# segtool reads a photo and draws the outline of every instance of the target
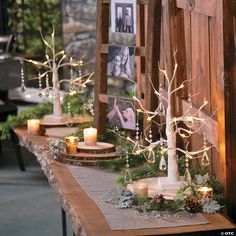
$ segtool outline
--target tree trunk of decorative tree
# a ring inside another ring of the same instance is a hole
[[[179,181],[179,173],[177,160],[176,149],[176,133],[175,133],[173,120],[171,107],[170,104],[169,105],[166,112],[166,134],[167,138],[168,156],[168,182],[175,182]]]
[[[56,116],[62,116],[62,111],[60,97],[60,84],[58,74],[58,72],[56,67],[57,67],[55,63],[53,63],[53,73],[52,77],[53,85],[53,97],[54,95],[53,104],[53,115]]]

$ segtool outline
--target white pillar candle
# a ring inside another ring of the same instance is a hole
[[[66,150],[68,154],[73,154],[77,153],[78,139],[78,137],[74,136],[67,136],[69,137],[65,137],[66,143]]]
[[[85,145],[90,146],[96,145],[97,135],[97,129],[95,128],[91,128],[93,127],[84,129],[84,141]]]
[[[38,134],[38,133],[40,126],[40,120],[38,119],[30,119],[32,120],[27,120],[27,124],[28,134]]]

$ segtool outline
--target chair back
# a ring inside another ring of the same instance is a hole
[[[0,52],[3,53],[8,53],[12,51],[12,48],[14,41],[15,38],[13,34],[9,34],[11,35],[0,35]]]

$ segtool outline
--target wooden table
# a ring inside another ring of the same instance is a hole
[[[77,236],[81,235],[102,236],[117,236],[121,235],[125,236],[134,235],[176,235],[174,234],[190,235],[194,232],[200,232],[193,235],[220,235],[220,232],[235,232],[235,225],[220,214],[204,215],[209,221],[209,224],[201,225],[166,228],[145,229],[135,230],[111,230],[104,216],[98,207],[77,182],[72,175],[67,166],[56,161],[54,163],[45,165],[42,155],[43,150],[42,145],[47,144],[47,137],[41,136],[36,136],[28,135],[26,129],[17,128],[13,130],[18,135],[21,145],[27,148],[30,152],[34,153],[42,167],[43,170],[48,179],[50,185],[56,194],[62,207],[68,216],[73,228],[74,234]]]

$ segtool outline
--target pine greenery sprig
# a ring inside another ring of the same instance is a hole
[[[28,119],[37,118],[39,119],[43,117],[44,115],[52,113],[52,104],[48,102],[44,102],[46,103],[40,103],[37,105],[36,106],[27,108],[20,113],[16,116],[11,116],[13,115],[8,116],[7,120],[2,126],[2,132],[1,139],[10,139],[11,137],[10,130],[12,129],[26,124],[26,122]]]
[[[53,107],[52,103],[48,102],[43,102],[31,107],[27,108],[15,116],[9,116],[6,121],[1,127],[2,132],[1,139],[10,139],[11,137],[10,130],[20,126],[25,125],[27,120],[35,118],[39,119],[43,118],[44,115],[51,114],[53,111]],[[89,112],[86,107],[87,102],[90,98],[82,96],[74,95],[68,95],[64,97],[63,104],[63,112],[66,113],[68,112],[68,103],[70,103],[71,111],[72,114],[79,114],[80,116],[89,115]]]

